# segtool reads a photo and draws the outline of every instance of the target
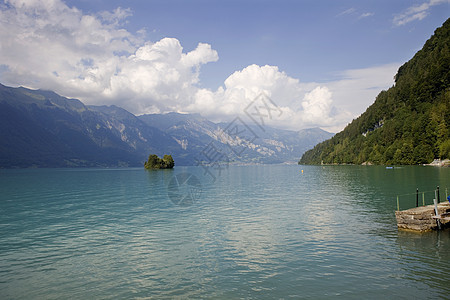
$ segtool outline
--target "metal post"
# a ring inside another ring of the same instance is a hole
[[[419,190],[420,189],[416,188],[416,207],[418,207],[418,200]]]
[[[435,215],[438,216],[439,216],[438,209],[438,205],[437,207],[438,202],[437,200],[438,194],[438,190],[435,190],[435,198],[433,199],[435,211]],[[441,229],[440,222],[440,220],[438,219],[436,219],[437,225],[439,230]]]
[[[439,186],[437,186],[437,203],[440,203],[440,197]]]
[[[425,200],[424,191],[422,194],[422,198],[423,206],[425,206]]]
[[[399,211],[399,196],[397,196],[397,211]]]

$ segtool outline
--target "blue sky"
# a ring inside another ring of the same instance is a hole
[[[1,4],[0,36],[7,46],[0,49],[0,82],[11,85],[21,85],[33,88],[52,89],[65,96],[78,98],[89,104],[117,104],[137,114],[143,113],[177,111],[189,113],[198,112],[216,121],[226,121],[241,113],[246,105],[260,92],[265,92],[284,112],[283,117],[272,122],[274,126],[295,129],[317,126],[336,132],[361,113],[372,103],[379,92],[390,87],[397,68],[412,57],[432,34],[450,15],[450,4],[449,0],[403,1],[255,1],[199,1],[149,1],[89,0],[70,1],[48,0],[7,0]]]
[[[421,20],[398,26],[394,23],[394,18],[406,12],[408,8],[419,5],[428,1],[359,1],[297,1],[293,0],[261,1],[230,0],[224,1],[205,0],[151,1],[110,1],[90,0],[88,1],[67,1],[68,4],[78,7],[89,13],[94,13],[104,10],[112,10],[118,7],[130,8],[133,16],[129,18],[125,28],[135,32],[145,27],[149,40],[156,41],[166,37],[176,37],[187,51],[194,49],[199,42],[211,44],[218,52],[220,59],[216,63],[203,66],[202,83],[207,87],[216,88],[232,73],[251,64],[264,65],[275,65],[288,74],[303,81],[325,81],[335,79],[336,74],[343,70],[362,68],[396,62],[404,62],[410,59],[414,53],[420,49],[436,28],[440,26],[450,15],[450,6],[449,2],[433,6],[427,11],[428,16]]]

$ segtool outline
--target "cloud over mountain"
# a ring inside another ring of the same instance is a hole
[[[277,119],[269,120],[270,125],[293,129],[298,129],[319,126],[328,130],[339,130],[353,117],[363,111],[354,112],[348,109],[342,103],[352,100],[339,87],[353,84],[362,84],[361,90],[374,83],[363,82],[360,78],[321,84],[301,82],[282,71],[277,66],[252,64],[231,74],[216,91],[201,87],[199,80],[202,65],[219,60],[218,52],[207,43],[198,43],[195,49],[186,52],[178,39],[165,37],[158,41],[147,41],[140,31],[133,33],[125,29],[125,24],[132,13],[129,9],[118,8],[112,11],[105,11],[94,14],[88,14],[59,0],[6,0],[0,7],[0,83],[53,90],[65,96],[78,98],[88,104],[116,104],[136,114],[170,112],[197,112],[216,121],[228,121],[243,113],[246,107],[262,92],[272,99],[282,113]]]
[[[339,111],[333,104],[332,94],[327,87],[314,84],[315,88],[311,90],[307,85],[303,84],[297,79],[290,77],[275,66],[264,65],[266,66],[251,65],[241,70],[235,72],[226,79],[223,86],[214,92],[203,88],[197,92],[194,103],[186,108],[190,112],[200,111],[216,118],[225,116],[232,117],[243,114],[247,106],[251,104],[257,96],[263,93],[271,99],[281,112],[277,118],[267,118],[268,124],[289,128],[304,128],[316,126],[326,127],[334,125],[334,121],[338,120],[342,121],[342,116],[348,117],[347,113]]]

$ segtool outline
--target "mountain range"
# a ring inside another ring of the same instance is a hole
[[[303,153],[318,143],[329,138],[334,134],[316,128],[294,131],[271,128],[267,126],[263,128],[253,125],[247,124],[239,118],[229,123],[214,123],[197,114],[182,114],[176,113],[143,115],[137,116],[117,106],[98,106],[86,105],[76,99],[68,99],[50,91],[8,87],[0,84],[0,168],[51,167],[103,167],[142,166],[150,154],[164,155],[169,153],[173,156],[176,165],[190,165],[221,162],[240,164],[255,163],[277,163],[294,162]]]

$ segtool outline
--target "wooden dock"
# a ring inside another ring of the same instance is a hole
[[[425,232],[429,231],[443,228],[450,227],[450,202],[443,202],[436,205],[430,205],[412,208],[407,210],[400,211],[396,211],[395,214],[397,221],[398,228],[404,230],[408,230],[420,232]]]

